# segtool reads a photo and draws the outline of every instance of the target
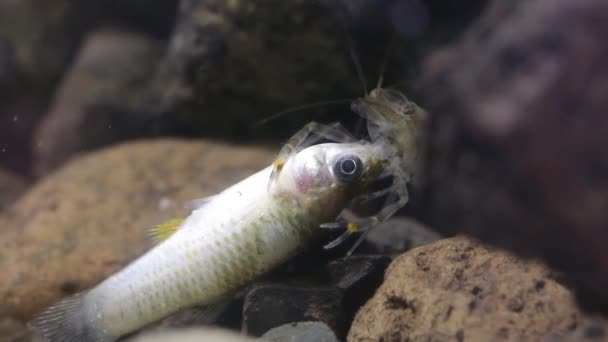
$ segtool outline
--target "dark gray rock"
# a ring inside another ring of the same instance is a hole
[[[27,180],[12,172],[4,169],[0,168],[0,212],[14,202],[26,189],[28,184]]]
[[[16,69],[17,69],[15,52],[13,44],[10,40],[6,39],[6,37],[0,36],[0,90],[4,91],[8,84],[12,82],[17,74]]]
[[[384,277],[384,272],[391,261],[391,258],[387,256],[371,255],[358,255],[356,256],[346,257],[333,261],[327,265],[327,270],[332,283],[343,291],[342,309],[347,321],[351,321],[359,309],[374,293],[378,287],[382,284]]]
[[[597,317],[585,317],[578,323],[574,330],[567,333],[552,333],[544,340],[548,342],[604,342],[608,341],[608,319]]]
[[[332,330],[327,324],[320,322],[299,322],[293,323],[285,324],[270,330],[261,337],[262,340],[266,342],[338,342],[340,341]]]
[[[266,137],[284,138],[312,119],[330,121],[341,118],[353,122],[356,118],[345,105],[341,106],[310,108],[303,113],[255,127],[256,122],[273,114],[295,106],[362,95],[363,90],[350,60],[344,32],[344,18],[335,18],[345,9],[309,1],[259,2],[254,5],[247,2],[230,2],[214,0],[191,0],[181,2],[175,31],[155,83],[158,94],[150,106],[169,117],[173,124],[186,133],[235,139]],[[382,62],[390,36],[390,24],[378,20],[386,34],[362,35],[354,38],[365,40],[356,53],[366,60],[371,79],[378,79],[377,68]],[[393,63],[388,64],[395,73],[387,73],[387,77],[400,79],[403,63],[392,55]]]
[[[331,279],[331,283],[344,290],[360,286],[367,287],[369,281],[371,286],[377,286],[378,281],[382,282],[384,271],[391,261],[391,257],[380,255],[358,255],[346,257],[330,262],[327,266],[327,271]]]
[[[574,287],[580,303],[589,309],[608,313],[608,228],[608,155],[605,150],[608,145],[608,97],[599,94],[608,82],[608,64],[604,63],[608,50],[608,3],[604,0],[520,0],[516,1],[494,1],[481,20],[472,26],[460,43],[430,59],[426,69],[425,89],[428,101],[426,108],[431,114],[426,171],[425,206],[428,210],[425,221],[449,235],[462,231],[527,256],[541,257],[551,266],[565,273]]]
[[[401,217],[395,217],[383,223],[369,232],[366,238],[365,245],[361,247],[363,251],[376,254],[380,254],[396,256],[413,248],[433,242],[441,238],[440,234],[434,231],[429,227],[409,218]]]
[[[147,104],[147,83],[154,71],[160,58],[162,45],[145,35],[112,30],[101,30],[88,36],[73,65],[63,81],[53,101],[49,112],[41,123],[35,135],[33,144],[35,153],[36,175],[43,175],[60,165],[76,153],[97,148],[131,137],[146,135],[146,129],[150,126],[149,118],[140,110],[143,102]]]
[[[254,336],[260,336],[269,330],[283,324],[306,321],[319,321],[325,323],[338,334],[345,335],[346,331],[346,323],[342,305],[343,298],[341,290],[330,287],[292,287],[277,285],[257,285],[246,294],[243,310],[243,319],[242,332]]]

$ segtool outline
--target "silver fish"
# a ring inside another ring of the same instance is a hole
[[[333,221],[354,199],[369,193],[372,182],[385,171],[390,162],[383,146],[365,141],[354,141],[338,126],[327,127],[316,124],[296,135],[284,148],[274,164],[205,201],[188,217],[176,226],[174,234],[157,231],[157,235],[165,240],[129,265],[87,292],[66,299],[50,307],[31,322],[31,326],[49,341],[63,341],[99,342],[114,341],[122,336],[187,307],[216,303],[249,283],[257,277],[287,260],[321,236],[319,227]],[[319,128],[323,136],[332,135],[335,139],[349,142],[320,144],[308,147],[312,140],[306,137]]]

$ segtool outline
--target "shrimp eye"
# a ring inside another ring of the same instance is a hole
[[[336,177],[341,181],[346,183],[351,182],[355,180],[361,175],[363,167],[361,160],[357,156],[353,155],[348,155],[340,157],[334,164],[333,167],[333,172]]]

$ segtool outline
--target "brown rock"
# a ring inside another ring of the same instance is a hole
[[[41,123],[34,137],[35,162],[37,175],[41,176],[60,165],[76,153],[96,148],[131,137],[145,135],[144,129],[151,120],[138,110],[140,104],[146,91],[146,83],[160,58],[161,46],[158,42],[144,35],[111,30],[101,30],[88,36],[75,61],[62,83],[53,101],[50,111]]]
[[[6,316],[26,321],[36,312],[62,297],[90,287],[119,269],[151,246],[146,238],[148,228],[167,219],[186,215],[184,205],[189,200],[211,195],[268,165],[274,154],[260,147],[240,147],[201,141],[157,140],[131,143],[112,147],[74,160],[36,185],[17,202],[0,216],[1,237],[0,266],[4,273],[0,280],[0,318]]]
[[[371,79],[377,79],[377,66],[382,64],[390,37],[391,24],[386,15],[390,9],[388,5],[371,6],[379,2],[371,0],[358,1],[358,5],[344,7],[335,1],[281,1],[259,2],[211,0],[192,0],[180,2],[176,27],[158,72],[156,81],[158,96],[151,99],[150,104],[156,110],[167,113],[178,126],[185,126],[188,131],[206,136],[237,139],[266,137],[285,138],[285,133],[295,130],[312,119],[327,121],[342,119],[354,121],[355,115],[345,106],[324,106],[307,108],[305,115],[292,115],[287,119],[271,121],[252,130],[252,125],[260,120],[285,109],[329,99],[352,98],[353,94],[361,94],[362,88],[345,47],[344,22],[355,25],[345,15],[344,11],[360,11],[375,23],[373,29],[359,27],[363,32],[350,32],[357,43],[357,54],[364,60]],[[401,75],[405,64],[393,54],[393,63],[385,63],[394,73],[387,72],[385,76]],[[394,44],[397,50],[410,46]],[[372,12],[368,7],[382,7]]]
[[[412,250],[402,255],[391,264],[385,276],[385,281],[373,297],[357,314],[348,336],[349,342],[378,341],[492,341],[498,340],[527,341],[542,340],[546,335],[564,333],[574,329],[581,317],[568,290],[554,280],[546,268],[536,263],[523,261],[507,253],[491,249],[466,238],[457,237],[442,240]]]
[[[0,168],[0,213],[5,208],[9,206],[14,201],[26,190],[27,185],[27,181],[13,172]]]
[[[28,341],[29,334],[28,334],[26,326],[21,322],[8,318],[0,319],[0,342],[23,342]]]
[[[608,82],[608,65],[605,61],[608,53],[608,3],[604,0],[519,0],[515,1],[494,1],[481,20],[472,26],[459,44],[433,58],[426,68],[428,109],[432,116],[429,135],[426,194],[428,213],[427,222],[434,226],[453,229],[445,233],[464,232],[525,255],[541,257],[551,266],[565,273],[575,284],[577,296],[586,309],[608,312],[608,228],[608,155],[605,150],[608,145],[608,97],[601,95]]]

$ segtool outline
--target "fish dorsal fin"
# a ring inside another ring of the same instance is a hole
[[[154,227],[150,231],[150,237],[154,243],[158,244],[162,242],[167,239],[176,232],[181,225],[184,220],[180,218],[174,218],[158,225]]]

